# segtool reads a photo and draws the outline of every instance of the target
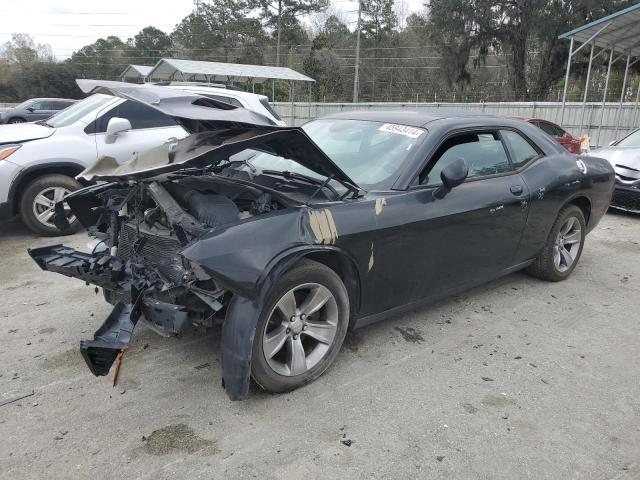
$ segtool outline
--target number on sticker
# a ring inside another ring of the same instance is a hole
[[[388,123],[381,126],[378,130],[390,133],[398,134],[406,136],[415,139],[419,137],[424,133],[424,130],[419,128],[404,125],[394,124],[390,124]]]

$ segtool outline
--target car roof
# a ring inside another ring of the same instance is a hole
[[[469,118],[478,121],[485,121],[489,124],[494,124],[498,121],[503,121],[507,117],[486,114],[481,112],[432,109],[408,110],[369,110],[342,112],[328,115],[321,118],[342,119],[372,121],[386,123],[393,123],[417,127],[422,127],[437,120],[456,118]]]

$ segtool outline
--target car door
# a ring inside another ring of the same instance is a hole
[[[152,108],[137,102],[125,101],[110,108],[107,112],[99,114],[93,126],[95,136],[97,157],[110,156],[120,163],[128,161],[134,153],[144,151],[160,145],[172,138],[182,138],[187,136],[187,132],[177,124],[174,119]],[[112,143],[106,143],[106,130],[110,119],[117,117],[129,120],[132,126],[131,130],[120,133]]]
[[[48,100],[39,100],[32,103],[28,108],[26,112],[27,121],[31,122],[32,121],[47,119],[55,113],[51,108],[51,102]]]
[[[463,289],[498,276],[512,265],[526,222],[529,193],[523,179],[515,170],[499,131],[480,130],[457,133],[445,139],[419,177],[407,200],[406,211],[408,216],[405,235],[410,241],[406,251],[415,276],[406,281],[407,300],[411,301],[436,297],[451,291]],[[467,180],[440,199],[434,198],[434,192],[441,186],[440,173],[445,166],[460,158],[464,159],[470,168]]]

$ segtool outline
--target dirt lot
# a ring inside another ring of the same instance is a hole
[[[93,378],[79,354],[78,340],[90,337],[110,311],[100,295],[78,281],[39,271],[26,255],[27,246],[59,242],[31,237],[19,224],[0,225],[0,402],[33,391],[36,395],[0,407],[0,478],[99,478],[339,478],[640,479],[640,218],[609,213],[588,239],[579,267],[568,281],[551,285],[518,273],[450,299],[350,334],[335,366],[317,382],[291,394],[274,396],[254,390],[248,401],[231,403],[220,386],[219,345],[216,329],[205,335],[191,334],[180,340],[160,337],[140,326],[124,362],[119,386],[111,388],[111,377]],[[84,233],[63,240],[80,248],[87,242]]]

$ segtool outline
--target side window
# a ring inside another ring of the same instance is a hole
[[[477,133],[467,133],[455,136],[445,141],[435,154],[433,159],[420,177],[420,183],[424,185],[441,185],[440,174],[445,167],[456,160],[461,159],[465,160],[469,168],[468,178],[479,177],[507,172],[513,170],[502,142],[496,132],[481,132]]]
[[[553,124],[545,122],[538,122],[536,125],[546,133],[554,137],[562,137],[567,133],[563,129]]]
[[[234,106],[242,108],[243,106],[237,99],[230,97],[220,95],[206,94],[205,96],[209,98],[211,98],[218,101],[230,104]]]
[[[549,124],[552,129],[553,132],[554,130],[554,135],[557,137],[563,137],[566,133],[563,129],[558,126],[550,124]]]
[[[501,133],[510,151],[512,163],[516,169],[519,168],[528,162],[534,157],[541,153],[533,147],[522,135],[514,131],[504,130]]]
[[[54,110],[61,110],[68,107],[68,106],[72,104],[70,102],[56,101],[52,101],[51,104],[51,109]]]
[[[101,133],[105,132],[110,119],[115,117],[124,118],[130,121],[133,129],[142,129],[164,127],[172,126],[176,125],[176,121],[172,118],[148,106],[132,101],[125,101],[110,110],[96,120],[96,127],[95,132],[86,132],[89,133]]]
[[[45,101],[44,100],[40,101],[36,101],[30,105],[34,110],[49,110],[49,101]]]

